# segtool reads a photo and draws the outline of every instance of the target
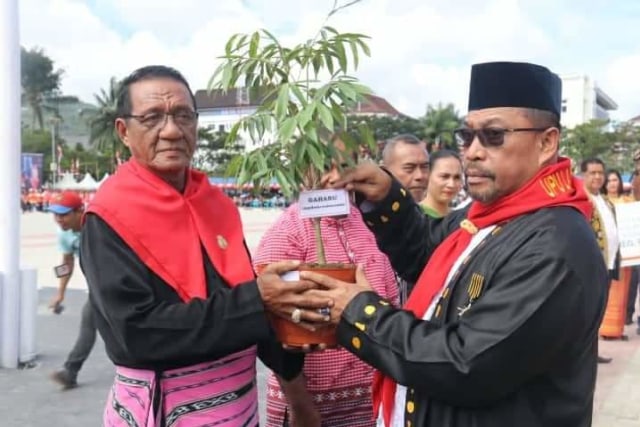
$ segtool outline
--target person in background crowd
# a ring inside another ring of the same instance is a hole
[[[413,135],[409,134],[403,134],[393,138],[386,142],[382,152],[382,156],[381,165],[394,176],[411,195],[416,203],[420,202],[426,195],[428,185],[429,169],[429,153],[428,155],[426,144]],[[399,295],[400,303],[403,304],[406,300],[413,287],[413,283],[408,282],[399,276],[396,276],[397,285],[399,290]]]
[[[308,413],[307,419],[314,418],[319,420],[322,427],[375,427],[370,386],[373,379],[373,369],[341,347],[307,355],[304,367],[305,384],[296,383],[284,384],[273,373],[269,374],[267,389],[267,427],[279,427],[288,422],[293,426],[313,427],[298,421],[300,414]],[[386,256],[379,251],[374,237],[363,222],[360,212],[353,206],[350,213],[343,217],[326,217],[321,219],[321,232],[327,262],[335,263],[362,264],[366,271],[366,276],[374,289],[390,301],[397,302],[398,291],[393,270]],[[316,239],[312,221],[301,218],[298,203],[289,207],[263,235],[253,261],[258,266],[285,259],[298,260],[307,263],[317,262]],[[335,163],[322,179],[325,188],[331,188],[340,177]],[[402,164],[421,164],[421,160],[404,158]],[[408,155],[403,149],[399,154]]]
[[[635,312],[636,300],[638,296],[638,292],[640,277],[640,266],[636,265],[636,266],[631,267],[631,274],[629,286],[629,291],[627,303],[626,322],[627,326],[633,324],[633,317]],[[640,201],[640,150],[633,153],[634,166],[634,170],[631,177],[631,196],[634,201]],[[640,336],[640,317],[638,315],[636,333]]]
[[[426,214],[434,218],[439,218],[448,214],[451,210],[451,204],[453,200],[459,193],[462,187],[462,164],[460,158],[455,152],[448,150],[440,150],[431,154],[429,162],[429,170],[428,185],[425,198],[420,202],[420,206]]]
[[[50,302],[49,307],[54,313],[59,314],[63,311],[63,305],[67,286],[74,272],[75,260],[79,255],[82,216],[84,212],[84,206],[81,198],[77,193],[70,191],[65,191],[54,196],[48,208],[54,215],[55,220],[59,227],[58,240],[59,249],[63,256],[61,265],[55,268],[56,275],[59,279],[58,290]],[[62,368],[51,375],[51,379],[60,385],[65,390],[77,387],[77,375],[93,349],[96,339],[96,328],[90,303],[88,298],[82,308],[79,332],[75,343]]]
[[[624,190],[622,178],[620,172],[614,169],[612,169],[607,171],[604,184],[601,190],[602,194],[606,196],[614,205],[618,203],[627,203],[633,201],[633,197],[624,194]]]
[[[429,171],[429,156],[426,149],[426,144],[413,135],[409,134],[403,134],[390,139],[385,145],[382,154],[382,166],[389,170],[417,202],[423,199],[426,193]]]
[[[584,185],[594,206],[594,213],[592,221],[592,225],[596,231],[599,245],[609,272],[609,288],[611,280],[618,279],[620,266],[619,247],[619,238],[615,216],[615,209],[612,203],[607,198],[602,195],[602,191],[605,186],[605,165],[603,161],[597,158],[585,159],[581,164],[581,170],[583,177]],[[612,359],[607,357],[598,356],[598,363],[610,363]]]
[[[624,192],[622,177],[619,171],[612,169],[607,171],[604,186],[603,184],[602,192],[610,202],[614,204],[629,203],[634,201],[633,195],[625,195]],[[633,322],[633,316],[635,309],[635,299],[637,291],[638,273],[638,266],[630,267],[631,273],[629,284],[628,298],[626,312],[625,324],[630,326]]]

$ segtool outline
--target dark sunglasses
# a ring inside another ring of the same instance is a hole
[[[475,129],[471,128],[461,128],[454,130],[454,134],[457,144],[467,149],[477,137],[483,147],[498,147],[504,144],[505,135],[508,133],[523,132],[541,132],[546,131],[550,127],[538,128],[503,128],[492,127],[488,128]]]

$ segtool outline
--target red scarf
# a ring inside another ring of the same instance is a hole
[[[216,270],[228,285],[232,287],[255,278],[244,242],[243,230],[239,213],[233,202],[218,189],[210,185],[205,174],[192,170],[188,170],[185,191],[181,193],[133,159],[119,167],[117,172],[103,184],[86,211],[97,214],[113,229],[148,267],[175,290],[183,301],[187,302],[193,298],[207,298],[207,289],[202,250],[203,246]]]
[[[557,163],[543,168],[525,185],[517,191],[488,205],[473,202],[468,212],[466,224],[449,235],[436,249],[419,278],[404,308],[411,311],[418,318],[422,318],[435,297],[445,284],[446,279],[453,265],[468,245],[477,230],[493,225],[500,224],[519,216],[545,208],[557,206],[569,206],[579,210],[586,218],[591,218],[592,206],[581,182],[572,175],[569,159],[561,158]],[[374,382],[373,400],[376,417],[379,412],[379,406],[383,405],[383,415],[385,426],[390,426],[391,414],[395,401],[396,383],[391,379],[376,371]]]

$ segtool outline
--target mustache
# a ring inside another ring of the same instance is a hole
[[[468,177],[469,175],[486,177],[491,179],[495,179],[495,174],[492,172],[488,170],[478,166],[472,164],[470,165],[465,166],[464,171],[465,177]]]

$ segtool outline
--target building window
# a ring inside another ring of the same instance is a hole
[[[219,126],[218,124],[218,132],[223,133],[221,132],[225,132],[225,126],[224,124],[220,124]]]

